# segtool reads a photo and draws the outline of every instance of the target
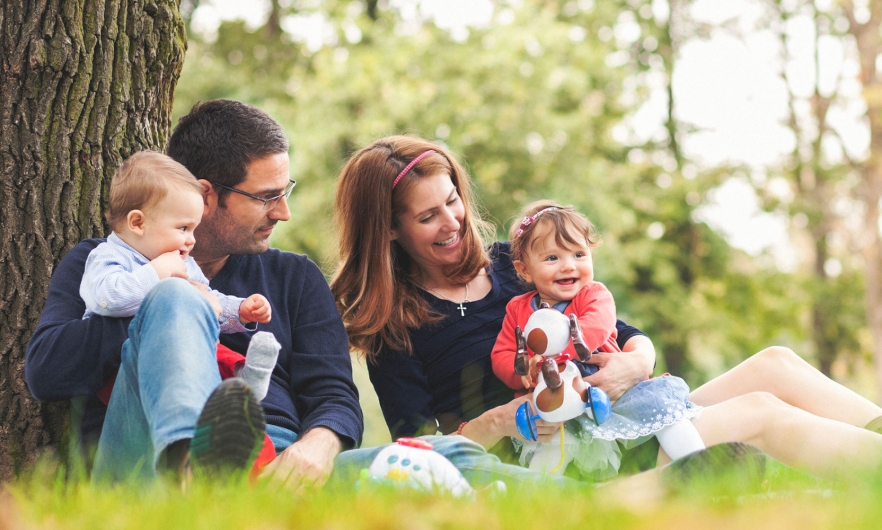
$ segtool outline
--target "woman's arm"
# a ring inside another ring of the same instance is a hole
[[[416,358],[397,351],[382,350],[374,362],[368,361],[368,371],[393,440],[403,436],[416,436],[424,434],[436,434],[437,422],[432,408],[433,397],[421,362]],[[513,437],[521,439],[515,423],[515,414],[518,407],[531,398],[527,395],[487,411],[468,422],[460,433],[488,449],[504,437]],[[537,420],[537,428],[541,441],[549,441],[560,425]]]
[[[646,379],[652,372],[655,361],[655,349],[650,339],[646,335],[633,335],[624,345],[622,352],[612,353],[596,353],[588,363],[598,365],[599,371],[583,379],[590,384],[606,391],[612,401],[616,401],[628,390],[636,384]]]
[[[417,436],[426,434],[433,435],[438,431],[438,425],[432,407],[433,397],[421,362],[413,356],[397,351],[383,348],[375,359],[366,361],[370,379],[375,391],[392,439]]]
[[[461,434],[466,437],[480,444],[486,449],[490,449],[504,437],[516,438],[523,441],[524,439],[518,432],[515,421],[515,414],[518,408],[522,403],[531,402],[532,394],[516,398],[508,403],[489,410],[466,424],[462,429]],[[544,443],[551,441],[553,435],[557,432],[561,425],[560,423],[550,423],[537,419],[536,423],[538,435],[538,441]],[[531,414],[535,412],[530,404]]]

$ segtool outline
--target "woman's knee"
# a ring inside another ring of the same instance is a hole
[[[737,419],[740,428],[752,437],[761,436],[772,428],[776,422],[779,422],[786,418],[793,408],[772,393],[758,391],[748,393],[730,400],[737,408]]]
[[[753,369],[766,371],[767,370],[773,373],[782,373],[802,366],[806,362],[789,348],[780,346],[773,346],[762,350],[754,355],[749,359]]]
[[[786,410],[789,406],[774,395],[768,392],[756,391],[737,396],[705,409],[696,424],[706,444],[711,444],[726,441],[738,441],[749,442],[760,436],[777,420],[786,415]]]
[[[754,391],[732,399],[731,401],[738,401],[743,406],[749,409],[760,411],[773,410],[783,406],[788,406],[787,404],[770,392],[760,391]]]

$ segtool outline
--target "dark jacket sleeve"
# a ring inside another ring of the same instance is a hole
[[[41,401],[65,400],[76,396],[96,394],[119,368],[121,348],[127,337],[129,318],[118,318],[94,316],[84,320],[85,304],[78,294],[87,256],[102,240],[92,239],[81,242],[66,255],[55,269],[44,309],[38,325],[27,346],[25,365],[25,376],[31,393]]]
[[[636,336],[646,336],[646,334],[636,327],[631,326],[620,320],[616,320],[617,337],[616,341],[620,349],[624,350],[624,345],[632,338]]]
[[[347,447],[360,445],[364,427],[363,417],[353,376],[347,335],[326,280],[314,262],[308,261],[302,278],[303,286],[299,308],[292,308],[297,316],[292,325],[292,351],[289,366],[291,396],[301,417],[301,433],[319,425],[328,428],[338,434]]]
[[[434,434],[437,430],[437,422],[433,412],[432,394],[421,362],[413,356],[409,356],[399,351],[382,350],[374,361],[368,361],[368,371],[386,422],[393,440],[402,437],[411,437],[426,434]]]

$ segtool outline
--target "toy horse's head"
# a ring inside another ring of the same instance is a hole
[[[570,330],[568,318],[557,310],[549,308],[544,308],[536,311],[532,314],[525,326],[524,333],[528,347],[536,354],[552,358],[559,355],[567,346],[570,340]]]

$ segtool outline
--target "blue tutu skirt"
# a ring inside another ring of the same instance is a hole
[[[642,381],[627,391],[612,407],[612,414],[606,422],[598,426],[588,416],[583,414],[565,424],[564,449],[567,457],[580,471],[582,475],[593,480],[604,480],[617,475],[621,461],[621,446],[630,449],[644,443],[664,427],[685,419],[692,420],[700,415],[702,408],[688,400],[689,387],[681,378],[667,375]],[[523,442],[520,458],[521,465],[528,465],[533,453],[547,445],[534,442]],[[557,445],[557,440],[549,443]]]

